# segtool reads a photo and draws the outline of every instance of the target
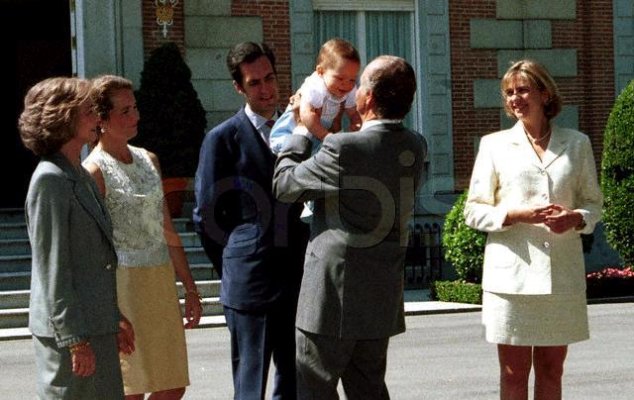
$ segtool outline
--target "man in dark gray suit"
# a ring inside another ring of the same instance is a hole
[[[301,202],[314,199],[314,215],[311,224],[311,238],[307,248],[296,322],[296,339],[298,379],[298,398],[303,399],[338,399],[337,386],[340,378],[348,399],[390,399],[384,379],[389,338],[405,330],[403,295],[403,268],[408,232],[407,227],[415,202],[415,194],[420,186],[427,144],[422,136],[406,129],[401,122],[409,111],[414,97],[416,82],[413,68],[402,57],[382,56],[370,62],[361,76],[355,104],[364,122],[359,132],[330,135],[325,138],[319,151],[311,158],[311,143],[306,129],[297,128],[278,157],[274,177],[274,194],[284,202]]]

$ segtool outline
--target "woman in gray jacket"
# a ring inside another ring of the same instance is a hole
[[[89,97],[91,86],[89,81],[76,78],[50,78],[38,83],[29,90],[24,101],[24,110],[19,119],[19,129],[23,144],[42,158],[31,178],[25,206],[28,230],[32,251],[32,269],[29,328],[33,334],[37,371],[37,392],[40,399],[123,399],[123,393],[118,352],[133,352],[133,331],[127,320],[120,314],[117,304],[115,273],[117,260],[112,241],[112,231],[110,220],[90,175],[80,166],[80,153],[83,145],[95,139],[97,120]]]

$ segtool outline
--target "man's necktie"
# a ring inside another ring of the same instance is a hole
[[[262,130],[264,133],[267,144],[268,143],[271,131],[271,129],[273,126],[275,122],[274,120],[267,120],[265,123],[266,128],[262,129]]]

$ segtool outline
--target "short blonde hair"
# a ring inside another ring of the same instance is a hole
[[[548,94],[549,99],[544,107],[544,113],[549,121],[559,114],[562,108],[562,99],[557,86],[552,77],[544,66],[533,60],[528,59],[524,59],[512,63],[511,67],[505,73],[501,81],[500,87],[503,99],[506,98],[506,92],[515,77],[519,76],[527,80],[539,90]],[[508,102],[504,101],[504,107],[506,114],[510,117],[514,117],[513,112]]]
[[[39,156],[49,155],[59,151],[63,145],[72,139],[76,134],[75,124],[77,120],[79,108],[89,99],[91,84],[88,80],[72,77],[56,77],[43,80],[34,85],[27,93],[24,100],[24,109],[18,120],[18,127],[23,145]]]

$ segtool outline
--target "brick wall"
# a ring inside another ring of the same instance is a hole
[[[173,24],[167,27],[167,36],[163,37],[163,27],[157,23],[157,16],[156,14],[157,8],[154,0],[142,0],[143,24],[143,33],[144,57],[146,60],[152,50],[167,42],[175,42],[180,49],[182,54],[184,54],[184,21],[183,4],[184,0],[179,1],[173,9]]]
[[[281,106],[285,106],[290,95],[291,91],[291,71],[290,48],[290,37],[289,4],[288,0],[261,0],[255,1],[233,0],[231,10],[232,16],[259,16],[262,18],[263,34],[264,40],[272,49],[276,57],[276,69],[278,74]]]
[[[577,20],[552,20],[552,48],[576,48],[578,73],[576,77],[556,79],[566,105],[579,105],[579,129],[590,136],[598,166],[602,149],[602,137],[605,124],[615,98],[614,87],[612,4],[611,0],[578,1],[576,6]],[[496,18],[496,0],[474,2],[469,0],[454,0],[449,2],[452,79],[452,91],[455,189],[465,189],[468,185],[474,159],[474,144],[477,138],[487,133],[500,129],[499,119],[500,109],[474,109],[473,104],[473,80],[478,79],[497,79],[496,50],[470,48],[469,21],[474,18]]]
[[[612,0],[597,0],[589,1],[577,0],[577,21],[553,21],[553,47],[563,47],[576,48],[578,57],[578,77],[557,80],[565,104],[574,104],[579,105],[579,129],[590,136],[597,164],[600,165],[603,135],[608,116],[615,100],[614,85],[614,64],[612,6]]]
[[[496,1],[492,0],[475,2],[470,0],[454,0],[449,2],[452,89],[452,107],[454,162],[455,185],[457,189],[465,189],[468,185],[474,159],[474,144],[476,138],[485,134],[499,129],[499,109],[474,109],[473,88],[473,82],[477,79],[496,79],[497,73],[496,50],[470,49],[470,20],[474,18],[485,19],[495,19],[496,13]]]

